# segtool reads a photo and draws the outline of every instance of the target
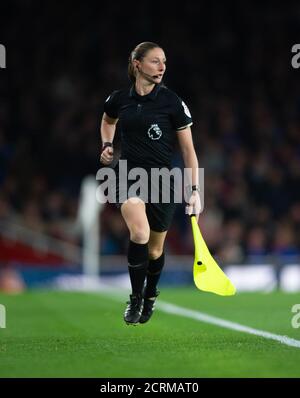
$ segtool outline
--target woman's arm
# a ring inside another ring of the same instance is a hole
[[[113,150],[112,143],[114,138],[116,126],[118,119],[114,119],[109,117],[106,113],[104,113],[102,118],[101,125],[101,131],[100,131],[102,143],[102,147],[100,159],[101,163],[105,165],[107,165],[111,163],[113,159]],[[108,146],[107,143],[111,143],[111,146]]]
[[[186,128],[177,132],[177,135],[180,147],[184,162],[185,168],[188,168],[192,169],[191,186],[197,186],[198,190],[193,191],[189,201],[187,212],[191,214],[195,213],[198,216],[201,211],[201,204],[199,190],[200,190],[199,183],[199,177],[198,168],[199,168],[197,156],[195,151],[190,127],[186,127]]]
[[[191,185],[199,185],[198,166],[198,160],[195,151],[193,143],[192,135],[190,126],[185,128],[185,129],[181,130],[177,133],[179,144],[183,158],[185,167],[192,169],[192,178]]]

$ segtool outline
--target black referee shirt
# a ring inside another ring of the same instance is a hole
[[[178,131],[192,125],[192,119],[189,110],[183,101],[172,91],[162,85],[155,85],[154,89],[147,95],[142,96],[137,93],[134,86],[130,88],[113,92],[107,99],[104,105],[104,110],[107,115],[112,118],[118,118],[121,135],[121,159],[126,159],[134,167],[170,167],[176,136],[176,131]]]

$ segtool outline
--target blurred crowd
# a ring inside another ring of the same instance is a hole
[[[68,2],[14,1],[1,5],[0,39],[7,49],[7,69],[0,71],[0,220],[17,223],[57,238],[80,244],[81,238],[75,227],[81,181],[85,175],[95,175],[99,167],[100,136],[99,127],[105,99],[113,90],[128,86],[127,61],[130,51],[141,41],[155,41],[163,47],[167,56],[167,70],[165,84],[183,98],[190,108],[194,122],[192,129],[199,164],[205,171],[205,197],[204,210],[199,221],[208,246],[222,261],[239,263],[269,255],[292,257],[300,253],[300,70],[293,70],[291,63],[291,46],[299,40],[300,4],[296,2],[284,3],[273,6],[247,1],[230,6],[226,3],[191,1],[180,3],[180,10],[166,2],[160,2],[159,7],[152,7],[150,1],[136,2],[133,9],[125,2],[81,2],[73,6]],[[112,205],[107,205],[101,215],[101,254],[125,254],[128,242],[128,232],[119,211]],[[190,222],[185,214],[184,205],[179,205],[167,238],[166,251],[171,254],[191,254],[193,250]],[[176,147],[174,165],[183,165],[180,153]],[[115,144],[118,151],[119,140],[117,131]]]

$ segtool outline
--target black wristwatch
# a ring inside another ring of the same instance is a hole
[[[106,147],[113,147],[113,144],[110,142],[104,142],[102,146],[101,154],[103,152]]]
[[[201,192],[200,191],[199,185],[192,185],[192,192],[195,191]]]

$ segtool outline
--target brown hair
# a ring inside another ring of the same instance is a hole
[[[128,76],[130,80],[134,83],[136,81],[135,70],[133,63],[133,60],[142,60],[146,55],[148,51],[153,49],[156,48],[161,48],[158,44],[151,42],[143,42],[139,44],[138,44],[131,53],[129,57],[128,66]]]

